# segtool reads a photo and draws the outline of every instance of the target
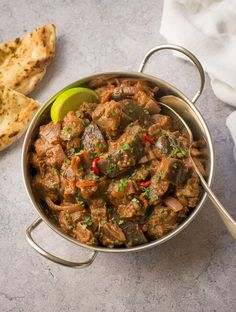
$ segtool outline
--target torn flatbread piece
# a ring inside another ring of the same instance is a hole
[[[18,139],[25,131],[29,123],[36,112],[40,104],[36,101],[14,90],[4,86],[0,86],[0,151],[6,148]]]
[[[33,91],[44,75],[46,71],[46,67],[51,63],[55,55],[56,32],[54,24],[46,24],[44,26],[37,28],[22,38],[17,38],[17,39],[0,43],[0,86],[7,86],[15,90],[24,94],[28,94]]]

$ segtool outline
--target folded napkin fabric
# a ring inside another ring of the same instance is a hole
[[[229,104],[236,106],[236,0],[165,0],[160,31],[162,35],[166,38],[168,42],[180,45],[185,47],[194,53],[198,57],[204,68],[210,77],[213,90],[216,96],[221,100]]]

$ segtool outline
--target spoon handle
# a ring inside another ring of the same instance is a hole
[[[230,233],[235,240],[236,240],[236,221],[234,220],[223,206],[215,195],[209,187],[207,183],[202,175],[198,169],[191,156],[192,155],[189,155],[192,162],[195,170],[199,177],[202,185],[208,195],[210,199],[213,203],[219,214],[222,220]]]

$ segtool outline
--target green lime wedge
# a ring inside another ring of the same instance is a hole
[[[69,111],[74,111],[78,109],[80,105],[84,102],[93,103],[91,102],[95,102],[99,99],[98,98],[97,94],[92,90],[87,88],[77,87],[79,88],[72,88],[65,91],[57,97],[53,104],[52,105],[50,113],[53,122],[57,122],[63,120],[66,115]]]

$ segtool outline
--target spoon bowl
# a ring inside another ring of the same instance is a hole
[[[230,215],[221,203],[208,185],[198,168],[195,163],[191,155],[191,146],[193,142],[193,136],[192,132],[190,128],[183,118],[171,107],[168,105],[161,102],[158,103],[160,104],[162,109],[162,113],[163,113],[170,116],[175,122],[175,123],[180,131],[184,131],[187,132],[189,139],[189,144],[188,155],[192,163],[193,167],[199,178],[202,186],[208,195],[209,199],[211,200],[218,212],[222,220],[227,228],[229,232],[236,241],[236,222]]]

